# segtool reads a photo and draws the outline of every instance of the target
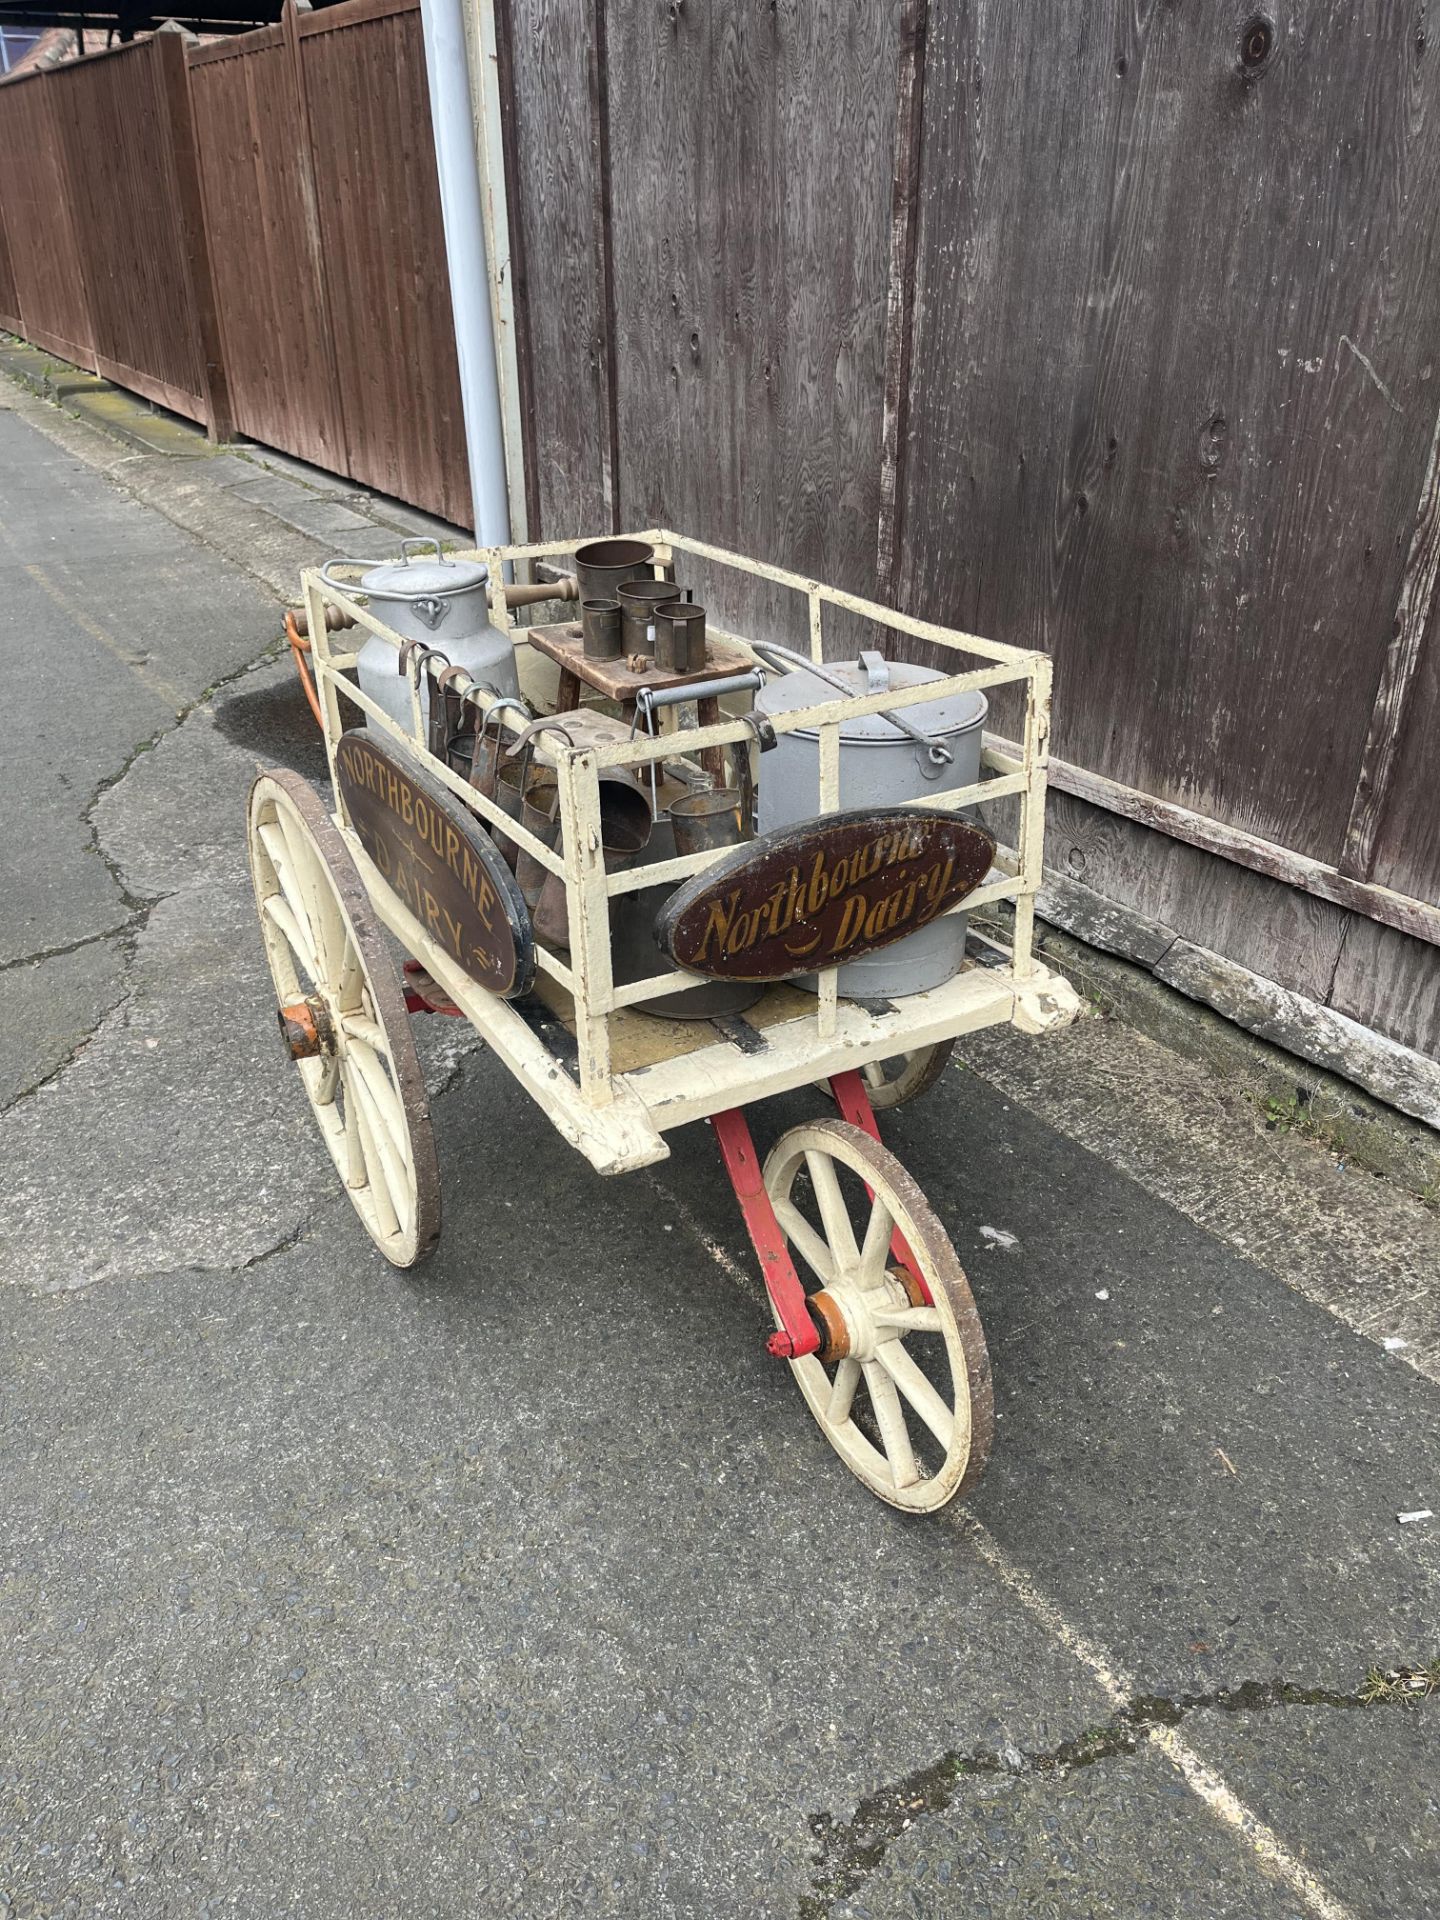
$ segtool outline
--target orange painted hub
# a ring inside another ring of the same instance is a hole
[[[806,1305],[811,1317],[822,1330],[822,1341],[818,1354],[819,1359],[828,1365],[848,1356],[850,1352],[849,1331],[838,1304],[827,1291],[821,1290],[807,1296]]]
[[[292,1059],[297,1060],[316,1057],[326,1049],[329,1038],[329,1019],[318,1003],[306,1000],[281,1007],[277,1015],[285,1045]]]

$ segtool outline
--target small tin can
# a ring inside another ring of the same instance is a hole
[[[676,673],[702,672],[707,665],[705,608],[692,602],[676,600],[657,608],[655,615],[657,665]]]
[[[649,578],[628,581],[618,589],[618,597],[622,610],[622,645],[625,655],[653,654],[655,650],[655,617],[658,607],[677,598],[677,590],[672,582]]]
[[[611,659],[620,657],[623,651],[622,630],[622,611],[618,599],[595,598],[582,601],[583,652],[588,659]]]

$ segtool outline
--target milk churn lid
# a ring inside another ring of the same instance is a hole
[[[403,542],[401,562],[388,562],[370,569],[360,578],[359,587],[364,593],[381,598],[407,600],[455,595],[483,585],[488,581],[488,569],[481,563],[446,559],[437,540],[414,539]]]
[[[915,704],[901,710],[908,721],[932,738],[969,731],[983,724],[989,705],[983,693],[972,691]],[[758,712],[773,714],[844,698],[838,689],[799,667],[771,680],[757,694],[755,704]],[[904,732],[882,714],[869,714],[841,723],[841,742],[871,745],[912,744]],[[948,677],[934,670],[902,661],[885,661],[889,686],[900,690]],[[866,667],[860,662],[825,662],[827,672],[845,680],[857,698],[874,691]],[[796,729],[796,738],[818,738],[818,729]]]

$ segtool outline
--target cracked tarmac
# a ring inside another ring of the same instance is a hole
[[[1298,1140],[1276,1141],[1200,1069],[1098,1019],[1048,1043],[980,1035],[925,1102],[887,1118],[885,1132],[950,1227],[985,1320],[997,1380],[997,1451],[967,1510],[913,1524],[874,1503],[826,1451],[784,1372],[766,1357],[754,1265],[704,1131],[677,1134],[671,1160],[637,1180],[599,1181],[458,1022],[418,1022],[440,1147],[447,1230],[433,1262],[401,1280],[375,1256],[341,1196],[275,1038],[243,860],[242,801],[257,758],[323,771],[300,697],[272,652],[278,607],[269,591],[85,463],[82,438],[0,398],[0,568],[12,685],[0,1018],[4,1515],[0,1536],[0,1915],[84,1916],[665,1916],[1138,1915],[1413,1920],[1437,1910],[1436,1703],[1357,1704],[1368,1670],[1436,1660],[1440,1528],[1397,1526],[1397,1511],[1440,1503],[1434,1214]],[[756,1111],[761,1147],[816,1106],[798,1094]]]

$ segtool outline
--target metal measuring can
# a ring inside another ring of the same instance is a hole
[[[662,605],[655,610],[655,651],[657,665],[672,672],[691,673],[703,671],[707,665],[705,608],[689,601],[675,600]]]
[[[622,610],[622,644],[625,655],[642,654],[653,655],[655,648],[655,613],[660,606],[676,599],[678,591],[673,582],[649,578],[628,581],[618,589],[618,597]]]
[[[583,653],[589,659],[614,659],[623,654],[622,624],[622,610],[618,599],[594,598],[582,601]]]

